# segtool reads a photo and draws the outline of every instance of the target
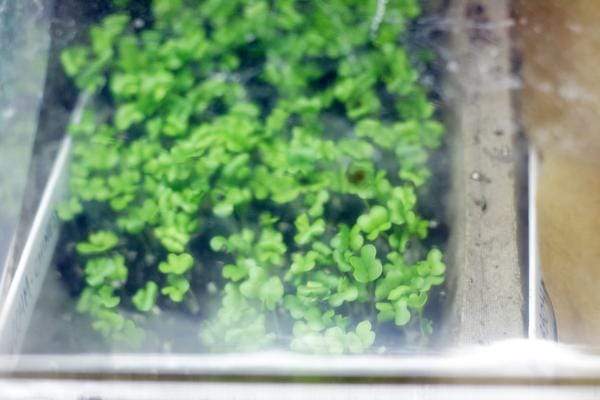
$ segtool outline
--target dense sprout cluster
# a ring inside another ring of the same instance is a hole
[[[201,343],[209,350],[251,350],[270,345],[288,346],[297,351],[327,353],[364,352],[375,344],[377,329],[386,324],[399,327],[415,325],[426,334],[432,327],[422,314],[432,287],[443,283],[445,268],[440,250],[423,247],[430,223],[417,213],[417,191],[428,179],[427,155],[440,144],[443,128],[434,118],[434,108],[419,80],[420,75],[404,44],[407,27],[421,13],[417,0],[387,0],[382,20],[374,22],[378,1],[352,0],[153,0],[151,21],[135,21],[124,11],[111,14],[90,30],[89,45],[68,48],[62,55],[63,68],[82,90],[96,94],[105,104],[87,108],[80,121],[68,128],[74,142],[70,184],[71,196],[58,210],[61,218],[84,228],[86,236],[75,246],[86,282],[77,309],[90,315],[94,328],[113,340],[143,341],[143,315],[200,298],[204,318],[199,327]],[[205,294],[194,293],[196,287],[208,287]]]

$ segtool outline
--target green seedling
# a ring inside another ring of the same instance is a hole
[[[376,248],[372,245],[364,245],[360,252],[360,256],[354,256],[350,258],[350,263],[353,268],[353,276],[358,282],[365,283],[374,281],[381,276],[383,268],[381,262],[376,255]]]
[[[374,240],[383,232],[389,230],[392,226],[390,215],[387,209],[381,206],[374,206],[368,213],[361,216],[357,219],[357,224],[366,235],[369,240]]]
[[[153,309],[156,303],[157,298],[158,294],[158,286],[154,281],[149,281],[146,286],[138,290],[132,298],[132,301],[137,310],[141,312],[147,312]]]
[[[90,234],[86,242],[82,242],[77,244],[77,250],[80,254],[84,255],[88,255],[104,253],[113,248],[117,245],[119,240],[117,236],[113,232],[107,231],[98,231],[98,232]]]
[[[185,294],[190,290],[190,284],[188,280],[183,277],[176,275],[167,275],[167,285],[161,289],[161,293],[168,296],[173,302],[178,303],[183,301]]]
[[[325,229],[325,223],[323,219],[318,219],[312,223],[310,222],[307,214],[301,214],[297,219],[295,223],[298,232],[295,237],[295,240],[298,245],[303,245],[309,243],[313,239],[319,236],[324,233]]]
[[[187,272],[193,267],[194,261],[193,257],[189,254],[185,253],[180,254],[169,254],[166,262],[160,262],[159,267],[160,272],[167,274],[183,275]]]
[[[104,284],[112,284],[123,283],[127,280],[128,271],[123,257],[119,255],[111,257],[94,258],[87,261],[85,268],[86,283],[91,286],[98,286]]]
[[[72,220],[75,216],[79,214],[83,211],[83,207],[80,201],[76,197],[71,197],[70,199],[64,202],[60,203],[57,207],[57,213],[60,219],[64,221],[68,221]]]

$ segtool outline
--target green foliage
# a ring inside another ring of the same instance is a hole
[[[57,214],[61,220],[68,221],[72,220],[74,217],[83,211],[83,207],[80,201],[76,197],[71,197],[70,199],[64,202],[60,203],[57,207]]]
[[[153,309],[155,305],[158,294],[158,285],[152,281],[148,281],[146,286],[138,290],[132,298],[132,301],[137,310],[141,312],[147,312]]]
[[[74,76],[80,72],[84,68],[88,62],[89,53],[89,49],[82,47],[77,46],[65,50],[61,55],[61,61],[65,71],[67,75]]]
[[[185,253],[177,255],[178,254],[169,254],[168,257],[167,262],[160,262],[159,267],[160,272],[167,274],[171,274],[180,275],[184,274],[190,270],[193,266],[194,261],[192,255]]]
[[[323,219],[319,219],[311,224],[309,221],[307,214],[302,214],[296,219],[295,223],[297,231],[295,238],[296,243],[299,245],[304,245],[308,243],[313,239],[319,236],[324,233],[325,229],[325,223]]]
[[[159,227],[154,230],[154,233],[164,247],[169,251],[175,253],[180,253],[185,250],[186,246],[190,239],[190,235],[179,227],[175,226],[166,226],[162,227]]]
[[[358,282],[365,283],[375,281],[382,273],[383,268],[381,262],[376,255],[376,248],[372,245],[369,244],[362,247],[360,252],[360,256],[353,256],[350,258],[350,262],[353,268],[353,276]]]
[[[346,352],[355,353],[362,353],[369,349],[373,344],[375,340],[375,334],[372,330],[372,326],[368,319],[357,324],[354,331],[345,331],[343,324],[329,328],[322,332],[310,328],[308,325],[301,322],[295,324],[293,329],[294,337],[291,344],[292,349],[297,351],[322,354],[341,354]]]
[[[432,327],[422,314],[433,287],[443,283],[445,270],[442,253],[425,242],[430,224],[418,211],[419,197],[430,175],[427,156],[440,145],[443,127],[433,116],[435,108],[420,81],[422,65],[407,52],[408,26],[421,13],[418,0],[387,2],[385,17],[374,32],[371,24],[377,0],[282,1],[208,0],[189,1],[153,0],[142,28],[130,19],[127,0],[114,0],[115,12],[90,29],[88,43],[65,50],[60,57],[66,73],[81,90],[93,93],[94,102],[68,130],[74,141],[70,183],[71,197],[57,208],[58,216],[86,233],[76,245],[86,281],[77,308],[91,317],[92,327],[114,341],[129,337],[143,341],[141,330],[147,313],[157,314],[162,307],[185,310],[202,298],[205,314],[212,312],[201,324],[200,339],[205,349],[217,351],[255,350],[274,343],[305,352],[358,353],[371,349],[383,324],[397,325],[399,334],[416,327],[426,336]],[[208,286],[215,288],[209,295],[194,292]]]
[[[88,314],[93,320],[92,325],[93,329],[117,342],[122,342],[132,347],[139,347],[145,338],[144,331],[135,325],[134,321],[122,315],[117,309],[121,301],[118,292],[128,277],[128,270],[124,263],[124,258],[120,255],[115,255],[111,257],[94,258],[87,261],[85,268],[85,274],[87,286],[81,294],[77,304],[77,312]]]
[[[126,282],[128,271],[125,265],[124,258],[120,255],[115,255],[117,256],[109,257],[95,258],[88,260],[85,266],[86,283],[91,286],[98,286],[102,284],[108,284],[121,283]]]
[[[273,334],[267,331],[265,315],[258,310],[241,294],[237,285],[229,283],[224,286],[222,302],[215,318],[203,324],[200,334],[201,341],[215,350],[225,351],[235,349],[243,351],[257,350],[272,343],[275,338]]]
[[[111,249],[117,245],[119,240],[117,236],[113,233],[109,231],[98,231],[98,232],[90,234],[86,242],[82,242],[77,244],[77,251],[81,254],[86,255],[103,253]]]
[[[190,284],[188,280],[180,276],[174,275],[167,275],[167,285],[161,289],[161,293],[168,296],[172,301],[178,303],[183,301],[185,294],[190,290]]]
[[[442,253],[437,249],[431,249],[428,254],[426,259],[413,266],[407,266],[397,253],[391,253],[387,258],[392,262],[386,265],[384,278],[378,282],[375,292],[375,296],[378,301],[376,305],[378,312],[378,321],[383,322],[393,320],[397,326],[404,326],[410,321],[412,313],[420,314],[428,299],[428,293],[433,286],[440,285],[444,280],[445,265],[442,261]]]
[[[329,298],[329,304],[333,307],[339,307],[345,302],[352,302],[358,299],[359,291],[359,287],[351,283],[349,279],[343,278],[339,280],[336,290],[336,293],[332,294]]]
[[[392,225],[390,219],[389,211],[384,207],[377,205],[372,208],[368,213],[361,216],[357,219],[357,224],[362,231],[366,233],[368,240],[375,240],[381,233],[390,229]]]

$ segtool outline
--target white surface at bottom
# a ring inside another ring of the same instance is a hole
[[[28,380],[0,381],[0,395],[3,400],[176,400],[283,400],[304,400],[308,399],[349,400],[359,399],[380,400],[398,399],[449,400],[504,400],[527,399],[561,400],[600,399],[600,389],[593,387],[577,386],[491,385],[412,384],[399,385],[387,384],[312,384],[290,383],[238,383],[216,382],[129,382]]]

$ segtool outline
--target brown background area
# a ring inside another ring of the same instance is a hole
[[[536,145],[542,157],[538,187],[538,212],[541,261],[544,280],[556,313],[559,339],[564,342],[600,345],[600,2],[593,0],[515,0],[518,39],[523,63],[524,89],[522,95],[523,116],[526,131]]]

